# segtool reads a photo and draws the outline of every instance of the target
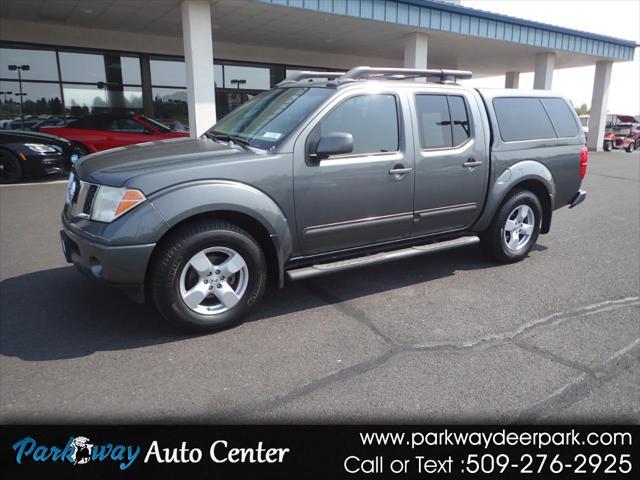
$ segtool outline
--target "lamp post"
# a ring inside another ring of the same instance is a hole
[[[30,65],[9,65],[8,68],[11,71],[18,71],[19,93],[15,94],[20,97],[20,109],[22,129],[24,130],[24,125],[23,102],[23,97],[27,93],[23,94],[22,88],[21,71],[30,71]]]
[[[14,95],[19,97],[20,101],[20,105],[21,125],[21,129],[24,130],[24,124],[23,105],[23,97],[27,95],[27,93],[25,92],[16,93]]]
[[[11,95],[14,93],[11,91],[0,91],[0,95],[3,95],[4,101],[3,103],[7,103],[7,95]]]
[[[247,83],[247,80],[243,79],[234,79],[230,80],[231,85],[232,84],[236,84],[238,90],[240,89],[240,85],[243,85]]]

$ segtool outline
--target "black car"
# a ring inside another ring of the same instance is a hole
[[[67,173],[79,156],[72,143],[62,138],[47,134],[28,131],[12,130],[0,130],[0,184],[15,183],[26,177],[37,177],[50,174]]]

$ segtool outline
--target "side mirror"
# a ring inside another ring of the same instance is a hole
[[[353,152],[353,138],[352,134],[345,132],[333,132],[321,137],[317,145],[315,152],[315,157],[317,160],[321,160],[332,155],[345,154]]]

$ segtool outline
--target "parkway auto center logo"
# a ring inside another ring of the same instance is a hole
[[[115,462],[122,471],[129,468],[140,454],[141,448],[137,446],[106,443],[106,444],[95,444],[86,436],[71,436],[64,446],[55,446],[39,444],[34,438],[27,436],[16,442],[12,446],[15,456],[16,463],[21,464],[28,461],[48,463],[68,463],[74,465],[83,465],[92,462]]]
[[[156,439],[145,450],[145,454],[141,456],[142,448],[138,445],[130,445],[92,442],[87,436],[70,436],[66,443],[55,445],[44,444],[29,435],[13,443],[12,447],[16,463],[20,465],[31,463],[47,463],[70,464],[76,466],[92,463],[115,464],[121,470],[128,470],[140,455],[142,464],[157,463],[197,464],[207,457],[199,447],[189,447],[186,441],[180,442],[180,447],[162,448]],[[214,463],[231,465],[247,463],[252,464],[282,464],[291,452],[291,448],[268,447],[261,441],[250,447],[234,447],[228,440],[218,439],[210,442],[208,452],[209,460]]]

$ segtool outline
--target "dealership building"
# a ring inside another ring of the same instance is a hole
[[[358,65],[472,70],[475,77],[505,75],[505,87],[517,89],[520,72],[534,72],[534,88],[551,89],[554,69],[596,65],[591,107],[589,148],[602,146],[608,93],[613,62],[633,61],[636,46],[634,42],[482,11],[460,5],[459,1],[397,0],[2,0],[0,16],[0,120],[17,116],[21,98],[25,115],[53,115],[78,116],[99,112],[128,111],[142,113],[175,126],[189,125],[192,136],[199,135],[236,106],[301,70],[341,71]]]

